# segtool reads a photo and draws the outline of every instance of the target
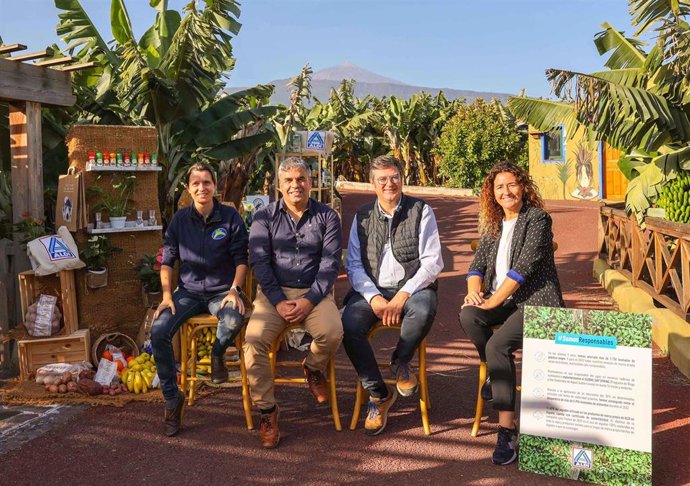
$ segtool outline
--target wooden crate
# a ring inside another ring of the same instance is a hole
[[[52,363],[69,363],[76,364],[90,359],[90,334],[88,329],[80,329],[70,335],[36,339],[19,340],[18,347],[20,370],[20,380],[30,379],[31,374],[44,365]]]
[[[22,318],[26,314],[28,307],[37,300],[42,293],[57,296],[59,305],[62,311],[64,325],[59,335],[70,335],[79,329],[75,270],[60,271],[58,275],[36,276],[33,271],[20,272],[18,276],[20,293],[21,311]]]

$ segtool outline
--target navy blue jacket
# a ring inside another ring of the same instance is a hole
[[[215,294],[229,290],[233,282],[237,265],[248,263],[248,235],[242,218],[234,208],[222,205],[214,198],[214,208],[207,220],[195,209],[193,204],[176,212],[165,234],[163,257],[162,264],[173,268],[176,259],[180,259],[179,286],[190,292],[202,295]]]

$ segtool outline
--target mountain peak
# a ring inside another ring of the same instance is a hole
[[[335,81],[339,82],[344,79],[353,79],[359,82],[377,84],[383,84],[406,85],[406,83],[383,76],[370,71],[356,65],[349,61],[342,62],[342,64],[315,72],[312,77],[313,80],[320,80]]]

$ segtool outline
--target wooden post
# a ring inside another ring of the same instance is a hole
[[[13,103],[9,105],[10,150],[11,160],[13,222],[17,224],[22,218],[22,214],[28,213],[35,218],[44,219],[42,146],[41,135],[41,104],[28,101],[24,103]]]

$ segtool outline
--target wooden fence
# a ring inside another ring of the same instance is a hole
[[[23,245],[8,239],[0,239],[0,337],[4,338],[7,332],[24,319],[21,315],[17,277],[20,272],[31,268]],[[0,339],[0,368],[10,367],[11,355],[10,343],[4,339]]]
[[[620,271],[630,279],[633,285],[645,291],[660,304],[687,320],[690,312],[690,224],[673,223],[662,219],[648,217],[644,229],[626,215],[625,210],[602,206],[600,210],[600,256],[613,268]]]

